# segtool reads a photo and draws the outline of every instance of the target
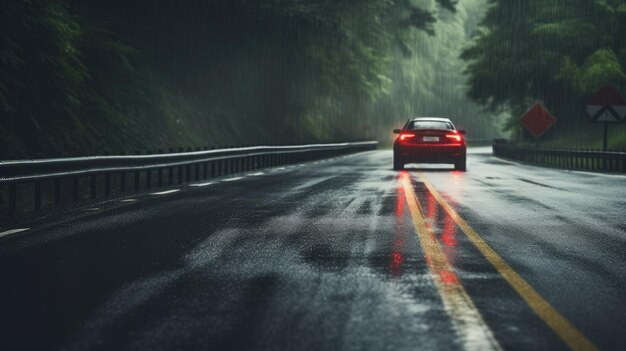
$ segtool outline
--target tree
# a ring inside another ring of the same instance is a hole
[[[626,81],[624,70],[626,59],[625,37],[626,29],[626,2],[622,0],[552,0],[548,1],[532,0],[490,0],[489,9],[473,44],[462,53],[462,58],[470,62],[467,71],[469,78],[468,97],[494,112],[503,109],[510,111],[513,117],[517,117],[536,100],[541,100],[562,120],[569,120],[571,125],[577,125],[585,116],[583,106],[590,94],[601,86],[611,84],[623,88]],[[509,121],[509,127],[520,133],[514,118]]]
[[[285,143],[359,139],[376,136],[373,131],[353,126],[380,120],[374,112],[392,92],[393,60],[416,55],[421,49],[413,43],[416,31],[435,35],[438,14],[456,12],[456,2],[449,0],[422,1],[418,7],[413,0],[386,1],[374,0],[262,0],[196,0],[182,1],[160,0],[95,0],[86,2],[77,0],[6,0],[0,8],[4,36],[0,58],[0,137],[2,157],[43,153],[54,155],[169,147],[173,145],[192,145],[275,142]]]

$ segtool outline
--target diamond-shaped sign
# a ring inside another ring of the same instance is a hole
[[[540,102],[536,102],[520,119],[522,124],[531,134],[537,138],[544,134],[556,121],[556,119]]]
[[[607,86],[599,89],[587,103],[587,111],[593,123],[594,122],[620,122],[624,120],[626,116],[626,99],[613,87]]]

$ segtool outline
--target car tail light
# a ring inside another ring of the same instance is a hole
[[[400,134],[399,138],[401,142],[402,141],[406,141],[407,139],[415,137],[415,134]]]
[[[460,134],[447,134],[446,137],[447,138],[454,142],[459,143],[461,142],[462,138]]]

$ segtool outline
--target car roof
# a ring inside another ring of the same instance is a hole
[[[446,122],[450,122],[451,124],[451,120],[449,118],[435,117],[415,117],[417,118],[412,118],[411,121],[433,121]]]

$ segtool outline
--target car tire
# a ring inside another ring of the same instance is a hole
[[[404,168],[404,161],[400,158],[394,154],[393,161],[393,169],[397,171],[405,169]]]
[[[454,168],[456,170],[465,172],[467,169],[466,161],[466,157],[463,157],[456,162],[455,161]]]

